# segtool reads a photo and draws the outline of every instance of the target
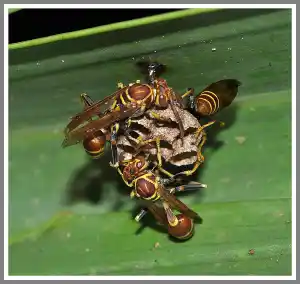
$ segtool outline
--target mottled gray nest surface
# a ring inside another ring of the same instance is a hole
[[[117,140],[118,156],[122,155],[122,159],[132,159],[136,152],[136,144],[135,139],[140,135],[144,141],[158,137],[161,139],[161,153],[163,161],[177,167],[188,166],[193,165],[197,159],[197,152],[198,146],[203,136],[202,133],[196,139],[195,131],[201,126],[198,120],[188,111],[175,106],[182,121],[184,129],[184,135],[183,144],[180,135],[179,126],[173,111],[170,106],[168,108],[163,110],[154,108],[145,112],[143,116],[134,119],[130,127],[129,135],[120,135]],[[157,159],[157,148],[155,142],[154,142],[141,148],[145,154],[149,155],[149,159]],[[153,117],[152,112],[159,114],[160,119]]]

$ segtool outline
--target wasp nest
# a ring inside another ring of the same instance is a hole
[[[136,137],[141,137],[143,141],[158,138],[160,139],[161,156],[164,161],[178,167],[193,165],[197,159],[197,150],[203,136],[203,131],[197,137],[196,132],[201,126],[198,120],[188,111],[174,105],[181,119],[184,130],[184,135],[183,142],[180,136],[180,132],[178,122],[170,105],[168,108],[163,110],[159,109],[151,109],[146,111],[144,115],[138,118],[135,118],[130,126],[130,132],[125,135],[120,135],[117,142],[118,154],[122,155],[122,159],[131,159],[137,151]],[[155,141],[142,145],[139,149],[149,155],[149,159],[157,159],[157,149]]]

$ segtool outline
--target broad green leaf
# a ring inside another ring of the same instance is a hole
[[[10,51],[10,83],[9,98],[10,140],[9,159],[10,181],[9,199],[10,229],[10,273],[15,275],[24,274],[56,275],[69,274],[126,275],[291,275],[291,11],[287,10],[268,12],[256,11],[248,13],[239,10],[209,13],[203,19],[201,14],[172,21],[172,29],[165,21],[156,32],[146,25],[134,31],[129,40],[120,36],[119,43],[113,38],[118,32],[77,38],[75,47],[67,40]],[[148,56],[166,63],[170,68],[164,76],[175,89],[182,93],[187,87],[194,87],[198,92],[208,84],[223,78],[235,78],[243,82],[236,103],[218,115],[227,125],[222,131],[216,127],[208,132],[209,143],[205,149],[205,164],[194,178],[208,185],[208,189],[183,196],[183,200],[203,217],[205,223],[196,226],[195,237],[186,243],[174,243],[162,232],[157,230],[149,216],[146,228],[135,235],[140,226],[132,218],[132,209],[136,203],[129,200],[129,191],[115,171],[109,167],[110,156],[109,149],[99,162],[91,162],[79,145],[65,149],[60,147],[63,137],[62,130],[72,115],[81,110],[79,95],[85,91],[94,98],[101,99],[112,93],[118,81],[126,83],[143,78],[133,63]],[[82,198],[83,192],[98,203],[80,202],[72,206],[65,203],[75,190]],[[218,141],[224,142],[221,148],[214,147]],[[207,26],[201,21],[209,19],[211,24]],[[254,249],[256,254],[248,255],[249,249]],[[154,248],[155,243],[159,243],[160,247]],[[67,210],[69,215],[61,214]]]
[[[12,9],[8,9],[9,14],[11,14],[19,11],[23,9],[17,8],[10,8]]]

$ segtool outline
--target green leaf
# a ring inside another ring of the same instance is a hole
[[[23,9],[19,8],[10,8],[12,9],[8,9],[9,14],[11,14],[19,11]]]
[[[291,10],[265,11],[228,10],[205,15],[201,14],[164,22],[160,29],[151,30],[153,24],[127,30],[129,38],[119,37],[119,44],[114,38],[117,32],[76,38],[76,47],[71,39],[32,47],[10,50],[10,81],[9,98],[10,144],[9,153],[10,275],[60,275],[64,274],[135,275],[291,275]],[[114,170],[109,167],[110,155],[108,148],[105,156],[97,162],[90,162],[80,145],[64,149],[60,145],[63,139],[62,130],[70,117],[81,110],[79,95],[84,92],[100,100],[113,92],[118,81],[126,83],[142,78],[134,64],[137,60],[150,57],[170,66],[165,76],[172,87],[180,92],[191,86],[199,91],[210,83],[223,78],[235,78],[243,82],[236,103],[218,115],[226,124],[224,129],[213,128],[208,133],[209,140],[205,152],[205,165],[194,178],[208,184],[208,188],[200,192],[182,196],[183,200],[203,217],[205,223],[196,226],[195,237],[184,243],[174,243],[154,225],[150,215],[144,231],[132,218],[132,211],[136,203],[129,199],[129,190]],[[84,201],[71,206],[66,201],[82,199],[85,195],[98,204]],[[224,142],[224,146],[216,148],[218,141]],[[251,248],[256,252],[252,255],[247,254]],[[70,215],[59,214],[68,210]],[[207,27],[203,19],[210,23]]]

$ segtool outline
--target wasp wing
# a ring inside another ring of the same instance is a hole
[[[174,104],[174,101],[172,100],[171,99],[170,104],[171,108],[178,123],[179,128],[180,132],[180,136],[182,140],[184,137],[184,127],[180,116]]]
[[[113,104],[115,100],[127,87],[118,90],[109,96],[102,100],[96,102],[91,105],[86,107],[83,112],[81,112],[72,117],[71,120],[64,130],[65,135],[66,134],[73,130],[82,124],[90,119],[94,116],[97,116],[105,114],[109,109],[112,104]]]
[[[155,218],[160,224],[167,226],[169,224],[167,218],[164,208],[159,206],[156,203],[149,201],[146,204],[147,208],[149,211]]]
[[[80,97],[83,104],[84,104],[84,108],[83,110],[87,109],[88,108],[94,104],[95,104],[95,102],[91,97],[84,93],[80,95]]]
[[[171,90],[172,94],[172,98],[176,103],[178,105],[182,108],[184,108],[185,104],[184,103],[184,99],[181,94],[180,94],[172,89]]]
[[[132,116],[136,112],[137,106],[133,106],[129,105],[130,106],[124,107],[120,110],[116,110],[109,112],[96,120],[92,120],[81,127],[73,130],[67,133],[65,139],[62,144],[62,148],[76,144],[89,137],[95,132],[101,129],[107,128],[116,122],[127,118]]]
[[[201,217],[195,212],[189,208],[182,202],[178,199],[172,194],[163,187],[160,184],[159,189],[159,191],[161,196],[172,208],[177,210],[184,214],[185,215],[193,219],[200,219],[201,221]]]

